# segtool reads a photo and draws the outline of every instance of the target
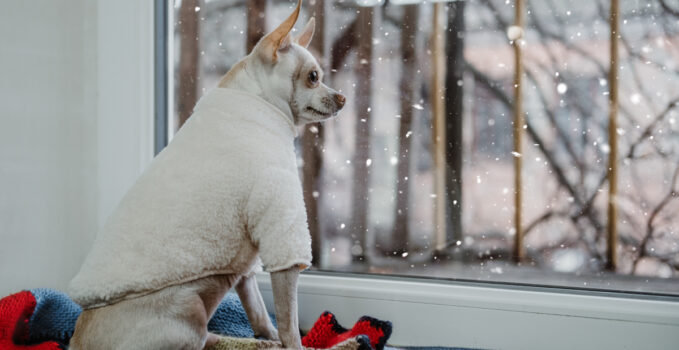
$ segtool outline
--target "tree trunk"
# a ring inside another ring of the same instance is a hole
[[[362,7],[358,15],[356,35],[358,40],[358,48],[355,73],[357,78],[355,96],[356,116],[357,114],[355,147],[353,163],[354,169],[354,184],[352,196],[352,216],[353,220],[352,231],[352,246],[351,253],[354,261],[364,261],[367,256],[367,239],[369,199],[368,195],[370,172],[366,162],[370,158],[371,141],[371,107],[372,53],[372,42],[375,14],[373,7]]]
[[[316,123],[306,126],[302,138],[302,156],[304,161],[303,174],[303,189],[308,221],[312,244],[312,264],[318,267],[320,262],[322,243],[322,236],[319,219],[319,204],[321,199],[320,180],[322,165],[322,153],[324,142],[324,128],[322,123]],[[328,52],[325,37],[326,0],[316,0],[311,9],[313,16],[316,20],[314,36],[309,48],[317,57],[324,71],[328,72]],[[329,84],[330,74],[325,74],[324,83]]]
[[[446,55],[447,61],[445,98],[447,119],[446,126],[446,157],[447,169],[446,180],[449,221],[446,237],[447,243],[449,246],[462,238],[462,175],[463,153],[463,87],[461,83],[463,79],[464,59],[464,36],[465,32],[464,13],[465,1],[448,2],[448,23]]]
[[[266,18],[267,0],[247,0],[247,28],[246,51],[249,54],[257,43],[266,33]]]
[[[417,65],[416,40],[418,30],[419,4],[404,5],[404,16],[401,29],[401,40],[402,70],[400,88],[401,100],[401,113],[399,135],[399,150],[397,170],[395,219],[393,229],[393,238],[391,246],[395,252],[407,252],[409,236],[410,174],[410,150],[412,142],[411,132],[414,109],[414,87],[418,86],[416,73]]]
[[[200,45],[198,16],[199,16],[197,9],[200,5],[200,0],[183,0],[179,12],[180,55],[179,60],[179,75],[177,85],[177,109],[178,113],[177,130],[183,125],[190,116],[198,98],[199,49]]]

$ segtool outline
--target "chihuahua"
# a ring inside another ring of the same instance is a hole
[[[283,347],[301,349],[297,309],[297,284],[300,266],[293,266],[281,271],[272,272],[271,277],[278,328],[274,327],[270,320],[253,273],[235,274],[214,274],[166,287],[150,293],[118,301],[108,305],[86,309],[78,318],[75,331],[70,344],[70,349],[201,349],[214,345],[220,337],[207,331],[207,324],[225,294],[233,287],[238,294],[256,336],[281,341]],[[283,112],[290,124],[299,125],[322,121],[335,116],[345,103],[345,97],[336,91],[322,83],[323,72],[315,58],[307,49],[314,32],[313,17],[300,33],[293,37],[291,31],[299,15],[301,4],[299,0],[292,14],[273,31],[262,38],[249,55],[234,65],[219,82],[219,88],[238,90],[259,97]],[[253,254],[264,254],[255,250]]]

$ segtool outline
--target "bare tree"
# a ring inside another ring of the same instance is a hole
[[[371,7],[362,7],[359,11],[356,27],[356,36],[358,40],[358,46],[355,73],[358,78],[356,86],[355,101],[357,118],[356,123],[356,137],[353,161],[354,173],[351,210],[353,219],[352,232],[352,256],[355,261],[364,261],[367,256],[367,243],[370,169],[367,165],[371,150],[371,112],[373,64],[372,60],[373,42],[373,32],[375,17],[375,10]]]
[[[320,229],[319,214],[319,204],[321,193],[319,186],[322,164],[322,152],[324,140],[324,127],[320,122],[312,125],[307,125],[302,136],[302,155],[304,163],[303,174],[303,189],[309,227],[312,243],[312,264],[318,265],[321,254],[322,233]],[[316,0],[311,9],[312,16],[316,21],[314,35],[309,47],[311,51],[315,53],[324,71],[328,73],[328,46],[326,42],[326,31],[325,22],[327,10],[327,0]],[[329,84],[331,74],[325,74],[324,79],[325,83]]]
[[[579,45],[567,31],[567,24],[560,17],[553,1],[540,3],[552,11],[538,12],[529,1],[529,28],[537,37],[537,42],[544,43],[544,53],[547,60],[528,58],[523,66],[528,85],[537,98],[545,124],[538,128],[534,119],[527,118],[525,128],[531,142],[544,157],[550,173],[565,192],[572,204],[567,208],[550,207],[526,226],[525,233],[534,233],[540,224],[555,218],[570,220],[580,241],[575,242],[572,235],[564,235],[563,241],[550,244],[570,246],[581,245],[592,257],[591,266],[601,268],[613,258],[604,256],[613,249],[602,249],[610,239],[606,239],[602,213],[605,208],[595,205],[595,200],[608,183],[606,174],[608,167],[601,166],[608,155],[596,146],[602,142],[596,135],[606,135],[609,131],[605,99],[584,96],[576,89],[559,97],[562,104],[554,104],[549,91],[560,82],[574,87],[583,82],[583,76],[554,73],[562,69],[564,52],[595,69],[600,81],[607,75],[608,65],[591,51]],[[672,131],[663,133],[660,126],[672,110],[677,107],[677,97],[667,96],[671,100],[663,111],[658,112],[658,98],[648,86],[649,79],[644,79],[641,67],[651,67],[664,72],[663,77],[679,72],[670,70],[657,58],[635,48],[626,37],[623,26],[622,31],[614,33],[624,49],[620,63],[632,78],[619,81],[619,89],[627,95],[638,96],[651,112],[641,119],[638,110],[633,110],[623,102],[618,105],[621,122],[610,131],[618,134],[621,148],[628,147],[621,157],[610,156],[614,163],[631,170],[632,176],[638,167],[637,159],[670,165],[676,164],[676,149],[669,147]],[[619,238],[614,241],[629,252],[638,252],[631,273],[635,273],[640,257],[651,257],[678,269],[672,257],[662,256],[647,249],[649,242],[661,236],[656,234],[658,218],[677,195],[672,185],[666,195],[659,200],[657,206],[648,208],[649,199],[644,186],[633,186],[618,194],[618,200],[625,198],[630,202],[619,209],[621,225],[615,230]],[[467,66],[479,85],[487,89],[508,109],[513,103],[502,84],[468,62]],[[488,22],[504,32],[509,22],[493,1],[483,0],[479,3],[490,10],[495,21]],[[570,119],[579,121],[581,130],[576,137],[563,124],[564,120],[557,117],[557,111],[565,105],[569,107]],[[599,20],[606,22],[609,18],[608,1],[597,1]],[[655,42],[659,33],[650,30],[648,34],[641,33],[645,42]],[[666,18],[674,16],[664,1],[659,2],[664,11],[658,18]],[[662,35],[668,38],[676,35],[676,28],[657,26],[665,31]],[[557,137],[553,141],[545,134],[551,130]],[[635,233],[643,230],[646,225],[645,235],[638,239]],[[641,184],[645,179],[638,177],[634,180]],[[593,153],[597,158],[597,164],[592,164]],[[532,254],[540,254],[540,250],[533,249]],[[643,154],[637,150],[647,147]],[[650,214],[645,217],[641,212]]]
[[[333,72],[337,72],[342,65],[349,54],[356,44],[355,38],[356,36],[356,30],[358,18],[352,21],[340,34],[335,40],[331,46],[330,51],[330,67]]]
[[[677,160],[677,165],[675,168],[670,184],[669,189],[662,199],[653,209],[647,220],[646,227],[646,232],[643,238],[639,243],[638,255],[634,260],[631,272],[633,275],[637,270],[638,265],[642,258],[655,255],[648,249],[648,243],[652,240],[657,228],[655,225],[659,215],[672,200],[679,197],[679,189],[675,188],[679,175],[679,160]],[[662,260],[672,260],[670,259],[665,259],[662,257],[658,257]],[[672,266],[677,269],[679,266]]]
[[[446,42],[446,66],[445,95],[447,119],[446,124],[446,161],[447,165],[446,180],[449,222],[447,226],[446,241],[450,244],[462,239],[462,190],[463,138],[463,103],[464,43],[465,28],[464,17],[465,1],[455,1],[447,4],[448,10],[448,28]]]
[[[266,22],[267,0],[247,0],[247,29],[246,52],[250,53],[259,40],[263,37],[266,32]]]
[[[398,252],[407,252],[409,237],[409,223],[410,183],[411,161],[410,152],[412,141],[412,124],[414,112],[414,87],[417,86],[417,41],[419,13],[419,5],[405,5],[401,33],[401,51],[402,67],[400,88],[401,100],[401,114],[398,139],[399,149],[396,182],[396,197],[395,218],[393,230],[392,250]]]

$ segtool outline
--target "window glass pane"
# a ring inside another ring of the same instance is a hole
[[[610,52],[610,0],[526,0],[523,10],[525,27],[515,26],[515,0],[494,0],[435,2],[411,0],[307,0],[296,28],[300,28],[315,13],[318,28],[310,48],[326,71],[325,83],[346,95],[347,103],[336,119],[301,128],[297,146],[314,246],[314,269],[532,284],[670,294],[679,294],[679,38],[679,3],[663,0],[620,0],[618,48],[617,191],[612,200],[616,207],[615,264],[608,264],[608,159],[613,147],[609,142]],[[170,124],[176,129],[189,115],[198,98],[212,88],[262,34],[278,25],[293,10],[293,1],[239,0],[176,0],[172,3],[174,111]],[[520,128],[523,135],[520,153],[514,147],[515,63],[514,39],[522,51],[521,95],[525,122]],[[521,235],[517,234],[515,219],[515,159],[521,158]],[[523,258],[517,259],[516,241],[522,236]],[[445,137],[445,142],[436,142],[436,132]],[[437,208],[443,219],[437,223]]]

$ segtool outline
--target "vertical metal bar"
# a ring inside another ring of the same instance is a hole
[[[522,220],[522,150],[523,126],[525,123],[523,111],[522,80],[523,73],[522,64],[522,53],[521,42],[523,37],[524,23],[524,0],[515,0],[515,19],[514,26],[519,29],[519,35],[513,38],[513,46],[515,55],[514,66],[514,95],[513,116],[514,114],[513,137],[514,173],[514,199],[515,213],[514,217],[515,233],[515,238],[514,257],[517,262],[521,262],[525,257],[525,253],[523,241]]]
[[[611,0],[610,17],[610,66],[608,78],[610,87],[609,98],[609,125],[608,129],[610,153],[608,163],[608,180],[609,184],[608,207],[608,220],[607,231],[608,235],[607,248],[607,269],[615,271],[617,266],[617,203],[616,199],[617,191],[617,160],[618,156],[617,133],[618,93],[618,82],[619,58],[618,47],[619,25],[619,0]]]
[[[168,0],[155,0],[154,3],[154,154],[158,154],[168,143],[168,86]]]
[[[443,30],[441,17],[444,12],[443,3],[438,2],[434,4],[432,38],[432,79],[431,98],[433,124],[432,131],[434,162],[434,191],[436,195],[434,205],[435,241],[435,250],[439,252],[444,250],[447,246],[446,235],[446,201],[445,177],[446,165],[445,157],[446,141],[446,133],[444,95],[445,76]]]

